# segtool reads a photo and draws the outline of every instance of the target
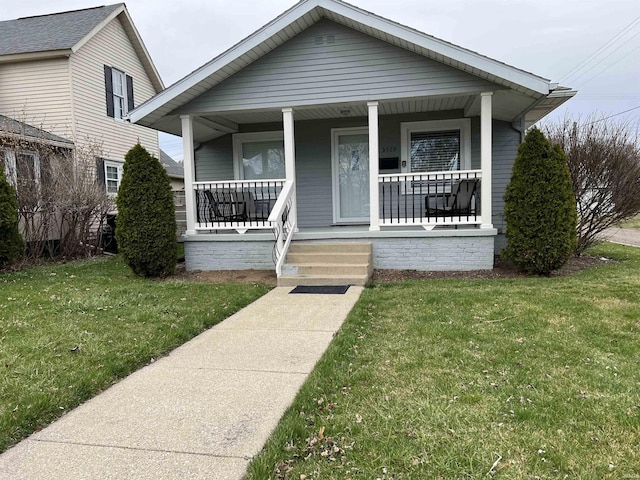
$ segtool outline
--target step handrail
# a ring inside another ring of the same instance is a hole
[[[295,215],[292,215],[294,193],[295,191],[295,182],[287,180],[273,208],[268,220],[273,226],[274,235],[276,239],[273,250],[273,255],[277,276],[280,277],[282,273],[282,267],[292,240],[293,234],[296,228],[296,222]]]

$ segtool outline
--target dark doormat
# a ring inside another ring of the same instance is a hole
[[[348,284],[347,286],[298,286],[293,289],[289,294],[345,294],[349,288]]]

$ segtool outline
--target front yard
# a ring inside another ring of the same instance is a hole
[[[108,387],[114,382],[173,349],[263,295],[270,288],[262,285],[231,284],[217,285],[172,280],[162,281],[147,280],[135,277],[119,259],[101,259],[31,269],[21,272],[0,274],[0,452],[30,433],[43,427],[57,417]]]
[[[620,225],[621,228],[632,229],[640,229],[640,215],[637,216]]]
[[[426,479],[492,478],[571,479],[640,478],[640,249],[608,244],[592,252],[622,261],[600,266],[569,277],[501,279],[443,279],[377,284],[366,290],[339,333],[275,431],[262,453],[251,463],[249,479]]]

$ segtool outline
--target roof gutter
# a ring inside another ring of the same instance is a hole
[[[33,52],[14,54],[0,56],[0,63],[11,63],[29,61],[43,59],[47,59],[65,57],[69,57],[72,52],[72,48],[67,49],[62,49],[38,52]]]

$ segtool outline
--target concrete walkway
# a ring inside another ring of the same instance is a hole
[[[0,476],[3,480],[24,479],[214,479],[229,480],[242,478],[250,459],[258,453],[362,292],[362,287],[351,287],[345,295],[288,294],[292,288],[277,288],[236,314],[149,366],[143,368],[9,450],[0,456]]]
[[[615,228],[611,228],[603,232],[602,238],[608,241],[621,244],[633,246],[640,246],[640,230],[630,229]]]

